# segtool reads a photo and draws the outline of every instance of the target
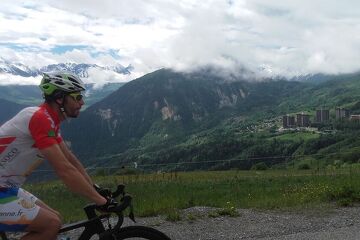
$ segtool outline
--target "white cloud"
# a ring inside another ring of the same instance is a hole
[[[351,72],[359,70],[360,46],[360,2],[353,0],[344,2],[332,0],[294,0],[290,1],[276,0],[209,0],[205,1],[181,0],[174,1],[160,0],[147,1],[143,0],[126,1],[104,0],[100,2],[95,0],[61,1],[50,0],[44,1],[28,1],[25,6],[21,0],[3,0],[0,12],[0,53],[3,58],[37,67],[52,63],[68,61],[94,63],[104,66],[119,63],[125,66],[132,64],[135,72],[130,76],[138,76],[163,67],[169,67],[181,70],[187,70],[211,64],[235,71],[243,66],[255,72],[262,70],[261,74],[289,76],[316,72],[333,73]],[[59,46],[85,46],[61,52],[53,51]],[[119,77],[106,74],[101,78],[109,82],[112,78],[122,81]]]
[[[108,83],[121,82],[127,82],[141,76],[136,74],[126,75],[116,73],[112,71],[96,69],[97,68],[90,68],[88,71],[90,77],[81,79],[87,84],[94,84],[94,88],[101,88],[104,84]],[[36,85],[40,84],[42,76],[32,77],[27,77],[17,76],[7,73],[0,73],[0,85],[7,85],[11,84],[24,85]]]
[[[35,77],[27,77],[15,76],[11,74],[5,73],[1,73],[0,76],[0,85],[7,85],[11,84],[24,85],[33,85],[33,84],[37,85],[39,84],[41,80],[41,76]]]
[[[112,71],[102,70],[95,68],[91,68],[88,70],[89,76],[89,78],[87,78],[83,79],[85,83],[92,83],[94,84],[94,88],[99,88],[103,86],[104,84],[114,82],[127,82],[137,77],[134,74],[128,75],[119,74]]]

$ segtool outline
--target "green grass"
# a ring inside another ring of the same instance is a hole
[[[274,139],[283,140],[289,140],[293,141],[306,140],[315,139],[319,137],[320,136],[318,133],[308,132],[294,132],[290,133],[285,133],[275,137],[269,138],[271,139],[276,138]]]
[[[134,198],[135,216],[151,216],[162,214],[172,221],[181,220],[178,210],[194,206],[205,206],[216,207],[220,209],[217,214],[230,216],[235,213],[234,208],[277,209],[315,208],[326,204],[331,205],[335,203],[342,206],[348,206],[360,201],[360,171],[333,170],[325,175],[308,171],[282,171],[268,170],[266,171],[237,171],[197,172],[137,175],[98,177],[94,180],[103,186],[114,187],[119,183],[126,183],[126,189]],[[51,182],[25,186],[26,189],[33,193],[53,208],[59,210],[64,217],[64,222],[71,222],[85,218],[82,207],[86,204],[85,200],[71,193],[59,182]]]

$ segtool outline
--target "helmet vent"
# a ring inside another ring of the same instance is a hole
[[[65,85],[66,84],[60,81],[55,81],[55,84],[61,85]]]
[[[79,82],[75,79],[71,77],[68,77],[69,80],[75,83]]]

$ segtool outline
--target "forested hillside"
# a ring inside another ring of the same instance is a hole
[[[101,101],[88,108],[79,118],[64,127],[64,135],[71,143],[73,149],[83,157],[87,164],[102,166],[117,166],[133,164],[164,164],[163,169],[218,169],[236,167],[248,169],[257,164],[265,161],[268,166],[283,166],[292,161],[312,163],[314,159],[321,158],[336,146],[346,146],[347,150],[356,155],[357,149],[345,144],[348,140],[357,145],[357,123],[340,122],[332,121],[320,127],[320,131],[305,133],[297,133],[285,135],[276,131],[281,127],[281,117],[285,114],[293,114],[306,111],[314,116],[316,108],[326,107],[334,111],[335,107],[345,107],[355,114],[359,112],[360,87],[358,75],[331,76],[328,80],[320,83],[274,80],[258,82],[245,81],[240,79],[229,81],[225,78],[207,74],[185,74],[162,69],[128,83]],[[336,130],[325,134],[321,129]],[[341,161],[347,161],[345,156]],[[313,154],[324,154],[318,156]]]

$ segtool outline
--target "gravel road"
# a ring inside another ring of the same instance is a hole
[[[297,213],[270,211],[260,211],[244,209],[238,209],[239,217],[220,217],[212,218],[208,217],[208,213],[215,210],[210,208],[198,207],[185,210],[183,213],[183,220],[176,222],[168,222],[159,217],[153,218],[139,219],[139,224],[143,224],[152,226],[164,232],[175,240],[218,240],[222,239],[231,240],[239,239],[250,240],[256,239],[267,240],[295,240],[323,239],[330,240],[336,239],[347,240],[356,240],[360,239],[360,207],[334,209],[325,211],[305,211],[301,213]],[[185,220],[189,214],[196,216],[194,220]]]
[[[233,240],[237,239],[250,240],[258,239],[265,240],[310,240],[308,239],[329,240],[337,239],[346,240],[356,240],[360,239],[360,207],[343,208],[339,208],[328,210],[307,211],[299,212],[269,211],[261,211],[245,209],[238,209],[239,216],[235,217],[209,217],[209,214],[217,210],[213,208],[203,207],[194,207],[182,211],[181,216],[182,220],[174,222],[166,221],[164,217],[137,218],[137,225],[145,225],[153,227],[164,232],[174,240]],[[73,240],[78,236],[79,232],[73,232],[69,235]],[[125,225],[136,225],[126,219]],[[94,237],[92,240],[98,239]]]

